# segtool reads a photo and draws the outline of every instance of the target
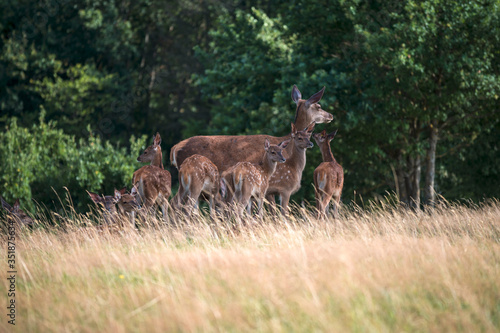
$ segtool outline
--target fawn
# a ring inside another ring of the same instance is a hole
[[[330,143],[336,135],[337,131],[327,134],[325,130],[320,133],[313,134],[314,139],[320,148],[322,154],[323,162],[315,169],[314,174],[315,195],[318,212],[318,217],[326,217],[330,201],[333,197],[334,215],[335,219],[338,215],[338,211],[344,180],[344,174],[342,166],[336,162],[331,150]]]
[[[279,195],[281,203],[281,211],[284,215],[288,213],[288,205],[290,196],[300,189],[302,173],[305,167],[306,161],[306,149],[314,146],[310,139],[315,123],[311,123],[308,127],[301,131],[297,130],[296,126],[292,122],[291,129],[291,142],[285,151],[286,162],[278,165],[275,172],[270,179],[266,195],[270,202],[274,202],[274,195]]]
[[[253,164],[249,162],[240,162],[235,165],[224,172],[221,177],[224,184],[223,189],[223,198],[227,195],[239,205],[239,215],[241,216],[245,207],[247,208],[247,212],[251,214],[251,198],[254,197],[258,204],[258,214],[261,215],[262,207],[266,192],[269,185],[269,179],[275,171],[277,163],[284,163],[286,159],[283,157],[282,152],[291,140],[285,140],[277,145],[273,145],[266,139],[264,145],[264,152],[260,164]],[[227,191],[230,193],[225,193]]]
[[[184,205],[188,203],[190,207],[187,211],[190,215],[194,208],[197,208],[200,195],[204,194],[208,198],[211,212],[213,214],[214,206],[214,200],[219,191],[219,181],[220,177],[217,167],[207,158],[201,155],[195,154],[184,160],[179,170],[179,188],[178,192],[171,202],[177,206]]]
[[[1,204],[4,209],[9,213],[9,217],[14,220],[17,224],[19,226],[31,226],[34,224],[34,220],[25,213],[20,207],[19,199],[16,200],[13,206],[10,206],[0,195]]]
[[[111,224],[117,221],[117,219],[120,215],[122,216],[129,215],[131,223],[135,228],[135,213],[140,207],[138,202],[136,198],[137,194],[137,189],[133,187],[130,194],[126,194],[126,188],[124,188],[119,191],[115,189],[114,196],[101,196],[97,194],[91,192],[87,192],[91,198],[93,202],[97,204],[102,206],[104,214],[105,221],[107,224]],[[117,210],[116,205],[118,205],[119,211]]]
[[[161,142],[161,138],[158,132],[155,137],[152,145],[145,149],[145,151],[136,159],[141,162],[151,162],[151,164],[142,167],[134,172],[132,181],[133,185],[137,187],[140,203],[146,208],[151,209],[156,202],[162,209],[163,215],[166,220],[168,219],[167,210],[168,199],[171,193],[171,176],[169,171],[163,169],[162,159]]]

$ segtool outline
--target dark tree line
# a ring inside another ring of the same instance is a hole
[[[126,166],[116,166],[116,172],[98,161],[85,167],[101,173],[102,178],[81,177],[70,165],[77,157],[59,160],[56,168],[76,181],[68,183],[75,200],[87,203],[84,190],[105,191],[127,184],[129,170],[140,167],[135,160],[139,147],[128,148],[130,135],[150,137],[158,131],[162,134],[164,152],[183,138],[201,134],[257,134],[286,135],[295,110],[289,95],[292,85],[297,84],[305,96],[327,86],[321,106],[335,116],[334,123],[318,126],[318,130],[339,128],[332,150],[346,172],[343,202],[362,196],[366,200],[394,191],[402,201],[414,204],[435,202],[437,193],[449,199],[499,197],[500,160],[498,101],[500,93],[500,5],[498,1],[364,1],[173,1],[28,1],[0,1],[0,125],[5,129],[1,135],[0,192],[9,199],[17,197],[51,203],[50,195],[34,188],[64,187],[46,172],[27,172],[17,157],[35,153],[26,147],[26,133],[54,138],[53,130],[63,130],[54,136],[75,143],[69,150],[85,150],[97,138],[110,142],[112,149],[105,150],[108,143],[98,141],[105,151]],[[293,199],[312,201],[312,172],[321,160],[319,150],[309,151],[302,189]],[[46,143],[38,153],[44,163],[56,163],[48,157],[63,153]],[[36,164],[30,167],[51,170],[54,166]],[[32,175],[28,183],[22,172]],[[13,139],[25,144],[7,144]]]

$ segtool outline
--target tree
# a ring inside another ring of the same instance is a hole
[[[435,169],[437,144],[440,137],[444,140],[459,130],[471,134],[487,129],[487,124],[479,125],[478,120],[493,116],[495,102],[500,92],[499,41],[500,22],[499,7],[495,2],[485,3],[474,1],[466,3],[433,0],[420,2],[409,1],[395,11],[388,12],[388,19],[382,24],[365,23],[367,10],[372,9],[352,4],[351,9],[356,26],[360,51],[353,54],[361,60],[356,80],[360,86],[360,78],[370,77],[370,82],[362,91],[366,103],[365,116],[375,119],[370,126],[377,125],[395,130],[385,138],[385,142],[382,146],[385,155],[398,162],[396,166],[397,188],[402,200],[419,205],[420,197],[422,163],[426,168],[424,188],[426,203],[435,202]]]

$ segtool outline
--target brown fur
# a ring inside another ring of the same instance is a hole
[[[87,192],[95,204],[96,203],[103,211],[106,224],[113,224],[119,221],[124,216],[130,217],[131,224],[135,226],[135,212],[140,208],[136,198],[137,192],[136,187],[132,187],[131,194],[127,194],[126,188],[124,188],[119,191],[115,189],[114,196],[101,196],[95,193]],[[116,205],[118,205],[118,211]]]
[[[286,151],[288,156],[286,162],[278,165],[275,172],[271,178],[267,192],[268,200],[274,203],[274,195],[279,195],[281,203],[281,211],[284,215],[288,213],[288,205],[290,196],[300,189],[302,173],[305,167],[306,161],[306,149],[313,146],[312,142],[309,140],[315,125],[315,123],[311,123],[308,127],[300,131],[292,124],[291,144],[287,147]]]
[[[327,135],[325,129],[323,132],[312,135],[320,148],[323,158],[323,162],[314,170],[314,179],[316,203],[318,211],[318,217],[325,217],[327,213],[329,204],[333,197],[334,218],[338,216],[338,212],[344,179],[344,174],[342,166],[336,161],[331,151],[330,142],[335,137],[336,131]]]
[[[258,212],[260,216],[265,194],[269,185],[269,180],[276,169],[277,162],[282,163],[286,161],[282,154],[283,149],[287,146],[290,140],[284,141],[277,145],[271,145],[267,139],[264,146],[264,153],[260,164],[253,164],[249,162],[240,162],[227,170],[221,175],[224,182],[231,200],[233,199],[239,204],[240,208],[239,215],[243,214],[242,213],[245,206],[250,214],[251,208],[251,198],[253,197],[257,200],[258,206]]]
[[[19,199],[16,200],[13,206],[10,206],[0,195],[0,199],[2,207],[9,213],[9,218],[11,218],[15,221],[17,226],[28,226],[33,225],[34,221],[34,220],[25,213],[20,207]]]
[[[147,165],[134,172],[132,183],[137,189],[140,202],[144,207],[149,209],[156,203],[161,207],[165,218],[167,218],[166,205],[168,199],[171,193],[171,176],[169,171],[163,169],[162,159],[161,140],[159,133],[157,133],[155,138],[153,144],[146,149],[143,154],[138,157],[138,161],[145,162],[151,162],[151,165]]]
[[[207,158],[201,155],[195,154],[184,160],[184,161],[179,170],[179,188],[178,192],[172,201],[173,205],[177,206],[188,204],[190,213],[198,204],[199,198],[201,194],[205,194],[209,200],[211,212],[213,212],[214,206],[214,201],[215,197],[219,191],[219,185],[220,177],[217,167]]]
[[[290,136],[282,137],[274,137],[267,135],[251,135],[249,136],[197,136],[184,140],[172,147],[170,154],[170,160],[173,165],[179,168],[185,159],[192,155],[197,154],[203,155],[213,162],[221,173],[229,168],[239,162],[246,161],[256,164],[261,161],[261,148],[267,138],[274,145],[291,138]],[[292,90],[292,99],[297,105],[295,120],[295,124],[299,129],[303,129],[313,122],[318,123],[327,123],[334,119],[332,115],[324,111],[318,103],[324,93],[324,88],[306,100],[301,99],[301,94],[295,84]],[[284,157],[288,158],[285,152]]]

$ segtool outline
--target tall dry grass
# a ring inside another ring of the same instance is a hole
[[[52,218],[40,217],[37,229],[19,231],[17,243],[17,262],[19,273],[17,284],[17,330],[24,332],[155,332],[178,331],[259,331],[286,332],[293,331],[364,332],[409,331],[442,332],[446,331],[497,332],[500,326],[500,202],[490,201],[477,206],[471,205],[445,204],[428,212],[415,212],[385,204],[366,209],[346,207],[338,220],[318,221],[309,210],[298,208],[290,218],[268,215],[261,220],[247,220],[244,225],[233,224],[232,218],[199,216],[188,218],[177,216],[168,226],[156,217],[150,217],[138,231],[130,228],[100,228],[93,223],[101,218],[97,214],[77,215],[70,207],[57,227]],[[1,293],[6,296],[7,282],[2,278]],[[0,330],[12,329],[3,318]],[[1,260],[6,263],[6,254],[2,251]]]

